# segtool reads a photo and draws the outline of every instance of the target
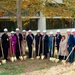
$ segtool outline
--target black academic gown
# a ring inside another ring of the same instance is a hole
[[[49,52],[48,46],[49,40],[48,35],[45,35],[42,45],[42,46],[44,49],[44,54],[47,59],[47,55]]]
[[[58,52],[59,50],[59,45],[62,37],[61,34],[56,34],[55,38],[56,36],[56,45]]]
[[[0,47],[0,57],[2,57],[2,53],[1,46]]]
[[[40,35],[36,34],[35,39],[35,44],[36,52],[36,56],[40,55],[38,56],[40,56],[42,52],[42,36],[43,35],[39,34]]]
[[[21,47],[22,35],[20,32],[18,35],[16,33],[15,35],[17,39],[16,48],[16,53],[15,51],[17,59],[19,58],[20,54]],[[20,50],[19,47],[19,43],[20,45]],[[18,37],[19,37],[19,38],[18,39]]]
[[[3,51],[4,55],[4,59],[6,59],[7,61],[8,54],[9,42],[9,36],[8,35],[4,33],[1,38],[2,42]]]
[[[28,50],[29,50],[29,58],[31,58],[32,57],[32,44],[33,44],[34,36],[32,33],[31,36],[28,34],[26,39],[27,39]],[[32,36],[32,37],[31,36]]]

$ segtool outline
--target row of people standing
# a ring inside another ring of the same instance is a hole
[[[3,51],[4,59],[8,60],[8,52],[10,57],[15,56],[16,56],[18,60],[20,55],[25,55],[25,49],[27,48],[25,48],[27,44],[29,51],[29,58],[33,57],[31,55],[32,51],[32,47],[34,38],[34,36],[31,32],[31,30],[28,31],[28,35],[26,37],[26,31],[24,30],[22,31],[22,35],[19,31],[19,28],[16,28],[16,33],[13,31],[11,31],[11,35],[9,37],[7,33],[8,31],[7,27],[6,29],[5,27],[4,32],[1,37],[1,46],[2,44],[1,49]]]
[[[65,38],[65,36],[63,36],[60,34],[60,30],[57,30],[57,33],[54,37],[53,32],[50,32],[50,33],[49,37],[46,33],[46,30],[43,31],[43,36],[40,32],[40,30],[37,30],[37,34],[34,36],[31,30],[29,30],[27,35],[26,36],[26,32],[27,31],[23,30],[21,35],[21,33],[19,33],[19,28],[16,28],[16,33],[13,31],[11,31],[11,35],[10,38],[7,34],[8,31],[5,27],[4,32],[4,33],[1,38],[2,42],[2,44],[4,55],[4,59],[7,59],[8,55],[8,51],[12,57],[12,55],[15,56],[16,54],[17,60],[21,54],[24,55],[25,55],[25,50],[26,48],[24,47],[28,46],[29,54],[28,53],[30,59],[32,56],[32,49],[35,43],[36,55],[37,56],[41,56],[42,52],[44,54],[47,59],[48,54],[53,57],[54,57],[54,52],[55,48],[54,50],[55,46],[56,46],[59,53],[59,57],[60,56],[59,58],[62,58],[62,56],[64,56],[63,50],[66,50],[66,53],[68,48],[68,52],[70,53],[70,52],[72,48],[73,46],[74,48],[74,42],[73,44],[74,41],[71,42],[72,47],[70,48],[69,44],[70,41],[74,39],[69,39],[65,42],[64,41],[63,46],[60,45],[62,45],[62,43]],[[74,55],[72,56],[70,56],[70,61],[68,62],[73,62],[74,61],[73,57],[74,59]],[[70,33],[72,35],[69,30],[67,32],[68,36],[70,36]],[[66,49],[60,49],[64,47],[66,48]],[[34,44],[34,40],[35,38],[35,42]],[[64,55],[67,56],[68,54]],[[71,49],[69,51],[69,48]],[[62,55],[61,53],[62,50]]]
[[[32,49],[35,43],[36,52],[36,56],[41,56],[42,52],[44,54],[47,59],[47,56],[49,52],[49,45],[50,47],[51,48],[50,44],[51,46],[51,43],[49,44],[49,41],[53,39],[49,39],[48,35],[46,34],[46,30],[43,31],[43,36],[40,32],[40,30],[37,30],[37,34],[34,36],[31,30],[28,31],[28,35],[26,35],[26,31],[24,30],[23,29],[22,33],[23,34],[19,33],[19,28],[16,28],[16,33],[13,31],[11,31],[11,36],[8,36],[7,31],[8,33],[8,29],[6,27],[4,30],[4,34],[2,34],[1,39],[4,56],[4,59],[7,59],[8,55],[8,51],[10,55],[11,56],[15,56],[15,54],[18,59],[21,54],[24,55],[25,55],[25,50],[26,48],[24,47],[28,46],[29,54],[29,58],[33,57],[32,56]],[[35,38],[35,42],[34,44],[34,40]],[[54,50],[53,52],[54,55]],[[54,47],[52,48],[54,49]]]
[[[4,32],[1,37],[2,49],[1,47],[2,51],[3,49],[4,59],[8,60],[8,52],[10,56],[15,56],[15,54],[18,59],[20,55],[19,46],[20,45],[21,45],[22,38],[22,34],[19,33],[19,29],[17,27],[16,32],[15,34],[14,31],[11,31],[11,35],[9,37],[7,33],[8,31],[7,27],[6,29],[5,27]]]

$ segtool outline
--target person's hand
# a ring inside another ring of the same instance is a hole
[[[71,48],[73,49],[71,50],[75,50],[75,46]]]
[[[7,37],[7,42],[9,40]]]
[[[42,39],[43,42],[44,38],[44,36]]]
[[[55,48],[57,46],[55,43]]]
[[[18,40],[20,38],[18,35]]]
[[[13,37],[9,37],[9,40],[13,39],[11,38]]]
[[[12,47],[14,45],[12,42]]]
[[[68,44],[67,47],[68,48],[69,48]]]

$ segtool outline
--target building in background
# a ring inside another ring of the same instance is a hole
[[[24,21],[23,22],[23,29],[29,30],[30,29],[34,31],[37,31],[35,30],[40,29],[42,33],[43,30],[47,30],[49,32],[51,30],[53,30],[55,33],[56,29],[61,29],[61,31],[63,34],[65,32],[67,28],[71,29],[69,28],[74,28],[75,27],[75,23],[69,18],[68,17],[62,18],[58,16],[56,16],[53,18],[48,17],[44,17],[44,16],[40,11],[39,13],[38,11],[37,16],[30,17],[30,19],[28,23],[26,25]],[[14,29],[18,26],[17,25],[16,21],[9,20],[11,19],[8,17],[10,14],[11,13],[7,14],[0,18],[0,28],[1,26],[0,32],[3,32],[3,30],[5,27],[8,28],[9,31],[14,30],[16,30]],[[56,0],[52,2],[54,3],[56,1],[58,3],[62,4],[63,2],[63,0]],[[28,15],[27,14],[26,12],[24,13],[22,14],[24,14]],[[64,32],[62,32],[63,31],[64,29]]]

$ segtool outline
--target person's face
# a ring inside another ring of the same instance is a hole
[[[62,37],[62,41],[63,40],[66,38]]]
[[[67,32],[68,37],[70,34],[70,32]]]
[[[29,32],[29,34],[32,34],[32,32]]]
[[[26,35],[26,32],[21,33],[24,35]]]
[[[11,36],[14,36],[14,33],[11,33]]]
[[[43,35],[46,35],[46,32],[43,32]]]
[[[17,30],[16,33],[19,33],[19,30]]]
[[[57,32],[57,34],[60,34],[60,32]]]
[[[7,32],[3,32],[6,34],[7,34]]]
[[[75,35],[75,32],[72,32],[73,35]]]
[[[40,34],[40,32],[37,32],[37,34]]]
[[[50,36],[53,36],[53,34],[50,34]]]

